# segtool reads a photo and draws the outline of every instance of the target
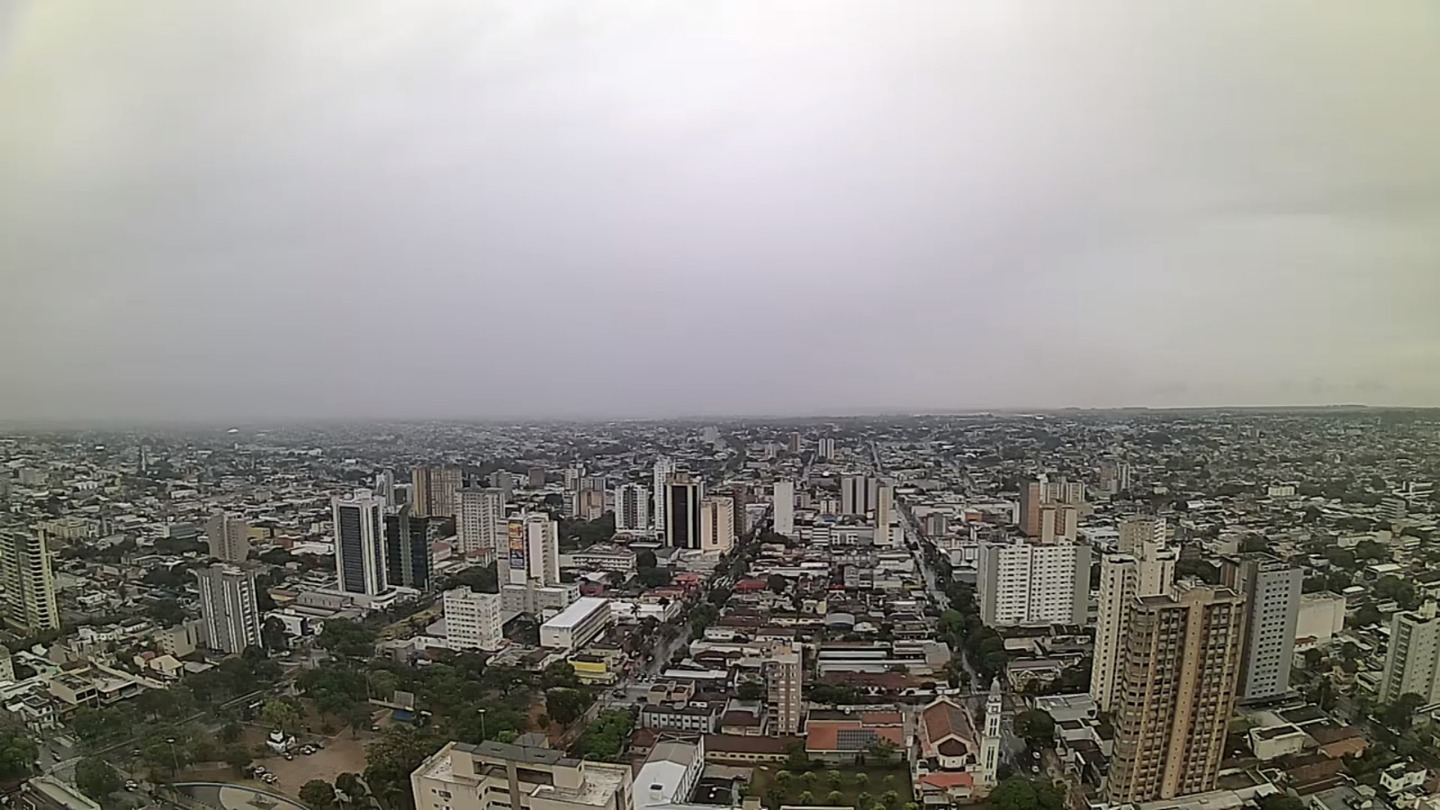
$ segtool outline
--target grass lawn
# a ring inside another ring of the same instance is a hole
[[[807,773],[793,773],[774,766],[753,768],[750,795],[759,797],[767,808],[773,810],[780,805],[837,805],[855,807],[859,810],[870,810],[880,804],[884,810],[901,810],[912,798],[908,767],[903,763],[885,767],[867,767],[846,766],[814,770]],[[890,806],[882,804],[883,795],[892,790],[898,795]],[[772,807],[772,786],[778,790],[780,802]],[[832,791],[841,793],[839,801],[833,801]],[[831,779],[839,774],[838,785]],[[802,793],[812,794],[802,801]],[[892,777],[891,784],[886,784],[886,777]],[[862,803],[862,794],[869,794]]]

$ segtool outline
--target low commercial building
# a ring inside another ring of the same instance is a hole
[[[452,742],[427,759],[410,775],[416,810],[632,810],[632,774],[628,766],[572,759],[555,750],[487,741],[477,745]]]
[[[598,636],[614,622],[608,599],[597,597],[582,597],[540,627],[540,642],[542,647],[571,651],[578,650]]]
[[[637,572],[637,555],[633,550],[619,546],[598,544],[569,555],[570,560],[574,567],[582,570],[621,574],[629,577]]]

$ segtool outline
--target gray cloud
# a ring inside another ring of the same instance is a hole
[[[1440,63],[1420,0],[1361,7],[1351,3],[941,2],[488,3],[458,2],[261,4],[156,0],[134,8],[20,1],[0,23],[0,415],[74,417],[629,415],[1029,406],[1332,402],[1440,405],[1440,155]]]

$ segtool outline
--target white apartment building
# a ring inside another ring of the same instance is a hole
[[[444,592],[443,607],[447,644],[451,650],[498,650],[503,644],[501,608],[501,595],[471,591],[467,586]]]
[[[655,530],[662,533],[666,531],[667,510],[665,500],[667,496],[667,485],[670,475],[676,471],[676,466],[672,459],[662,456],[656,460],[653,470],[653,485],[651,490],[654,500],[654,507],[651,511],[651,518]]]
[[[802,695],[803,654],[801,645],[795,641],[775,644],[766,650],[763,669],[765,675],[768,713],[774,722],[770,733],[778,735],[792,735],[797,733],[804,713],[805,702]]]
[[[1071,544],[1034,545],[1024,542],[1003,545],[985,544],[980,546],[977,564],[977,595],[982,619],[986,625],[994,627],[1060,624],[1075,625],[1085,623],[1089,589],[1090,553],[1089,545]]]
[[[795,497],[794,482],[787,481],[776,481],[773,486],[773,531],[777,534],[787,537],[793,536],[795,531],[794,517],[795,513]]]
[[[196,571],[202,617],[202,636],[208,648],[231,654],[241,653],[248,647],[262,645],[260,612],[257,605],[256,586],[254,572],[224,563],[216,563],[208,568]]]
[[[1328,644],[1337,635],[1343,633],[1348,604],[1344,597],[1334,593],[1324,592],[1302,594],[1296,623],[1295,638],[1297,642],[1303,639],[1313,640],[1314,644],[1323,645]]]
[[[456,527],[458,550],[467,555],[480,553],[484,560],[502,558],[507,520],[507,501],[505,489],[488,487],[460,489],[456,493]]]
[[[416,810],[633,810],[631,766],[570,759],[554,749],[526,747],[489,740],[476,745],[452,741],[424,761],[410,776]]]
[[[700,512],[700,540],[699,549],[708,552],[727,552],[733,547],[736,537],[734,522],[734,500],[729,496],[710,495],[702,498]]]
[[[507,528],[508,546],[507,555],[498,568],[505,583],[517,585],[524,585],[531,580],[537,580],[540,585],[552,585],[560,583],[560,559],[558,533],[558,524],[542,512],[509,519]]]
[[[878,545],[889,545],[891,541],[891,527],[894,511],[894,490],[891,485],[883,483],[878,486],[875,507],[875,531],[874,542]]]
[[[614,511],[617,531],[642,531],[650,528],[649,492],[642,484],[626,484],[614,489]]]
[[[332,500],[333,524],[335,538],[334,553],[339,589],[347,593],[378,595],[387,589],[385,567],[383,499],[366,490],[358,490],[346,497],[337,497]]]
[[[1120,527],[1120,548],[1128,550],[1102,557],[1099,605],[1090,693],[1100,710],[1111,711],[1116,697],[1130,607],[1138,597],[1168,594],[1172,589],[1178,552],[1165,547],[1165,520],[1161,519],[1124,520]]]
[[[213,513],[205,525],[210,555],[220,560],[230,562],[244,562],[248,557],[250,546],[248,534],[249,526],[244,520],[221,511]]]
[[[608,599],[597,597],[582,597],[574,602],[558,615],[542,624],[540,628],[540,643],[542,647],[572,652],[582,648],[615,622]]]
[[[14,627],[32,632],[60,628],[60,619],[47,540],[44,531],[17,532],[0,532],[0,582],[3,586],[3,598],[8,622]]]
[[[1413,693],[1421,696],[1425,705],[1440,702],[1440,618],[1437,614],[1437,605],[1434,601],[1425,603],[1418,611],[1396,613],[1393,617],[1384,673],[1380,683],[1379,698],[1381,704],[1392,703],[1404,694]]]
[[[1296,630],[1303,582],[1302,570],[1270,554],[1249,553],[1227,560],[1222,568],[1222,583],[1245,597],[1245,626],[1241,652],[1241,669],[1238,696],[1243,701],[1267,700],[1288,692],[1290,671],[1294,655]]]

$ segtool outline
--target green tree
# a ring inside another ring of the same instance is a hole
[[[834,789],[838,789],[842,787],[844,782],[844,776],[841,771],[832,769],[826,772],[827,783]]]
[[[364,781],[383,805],[394,810],[413,810],[414,805],[409,776],[424,759],[439,749],[442,742],[424,731],[403,726],[389,727],[381,737],[367,747]]]
[[[788,580],[785,576],[778,574],[771,574],[767,579],[767,585],[770,590],[776,594],[780,594],[784,592],[788,586]]]
[[[581,716],[593,700],[590,694],[582,690],[558,688],[546,691],[546,712],[556,722],[567,725],[573,722]]]
[[[29,774],[38,756],[38,749],[34,741],[22,727],[0,727],[0,781],[12,781]]]
[[[1014,730],[1017,735],[1029,741],[1041,744],[1048,744],[1053,741],[1054,733],[1054,722],[1052,717],[1042,710],[1032,709],[1020,713],[1014,720]]]
[[[897,783],[897,777],[893,774],[887,774],[882,780],[882,785],[888,789],[896,788]]]
[[[657,558],[654,552],[649,549],[642,549],[636,556],[636,563],[637,569],[653,569],[657,567]]]
[[[323,629],[316,641],[317,645],[337,656],[352,658],[367,658],[372,655],[376,636],[373,631],[354,621],[333,619],[325,621]]]
[[[239,742],[226,745],[223,750],[222,757],[225,762],[238,772],[251,763],[252,758],[248,748]]]
[[[273,616],[266,619],[262,627],[261,634],[262,644],[265,650],[273,652],[288,649],[288,636],[283,621]]]
[[[996,810],[1064,810],[1064,795],[1048,782],[1033,782],[1022,777],[1014,776],[1003,781],[989,794],[988,803]]]
[[[860,790],[864,790],[869,787],[871,780],[869,774],[862,771],[855,774],[855,781],[856,785]]]
[[[898,810],[900,802],[898,792],[894,790],[889,790],[882,794],[880,801],[883,805],[891,810]]]
[[[298,795],[301,800],[317,810],[324,810],[335,806],[336,800],[333,786],[322,779],[312,779],[302,785]]]
[[[736,695],[738,699],[745,701],[757,701],[764,698],[764,687],[758,681],[748,680],[741,683],[737,689]]]
[[[121,779],[110,765],[100,759],[87,757],[76,763],[75,770],[75,783],[78,788],[94,801],[103,805],[108,804],[108,797],[122,787]]]
[[[1396,700],[1386,707],[1381,717],[1386,726],[1398,732],[1404,732],[1410,729],[1418,709],[1425,704],[1425,699],[1420,695],[1413,693],[1404,693]]]
[[[873,804],[874,798],[870,793],[862,791],[858,793],[855,799],[855,807],[859,810],[868,810]]]
[[[261,710],[260,719],[262,723],[272,729],[277,729],[289,734],[298,733],[301,729],[303,720],[299,710],[291,703],[278,699],[271,699],[264,703]]]
[[[868,762],[880,767],[888,766],[895,761],[897,752],[895,745],[887,740],[881,740],[873,741],[866,749],[866,757]]]
[[[815,796],[809,789],[801,792],[798,798],[798,804],[805,806],[813,806],[815,803]]]
[[[358,802],[365,794],[365,788],[363,782],[357,774],[350,772],[342,772],[335,779],[335,789],[344,794],[352,802]]]

